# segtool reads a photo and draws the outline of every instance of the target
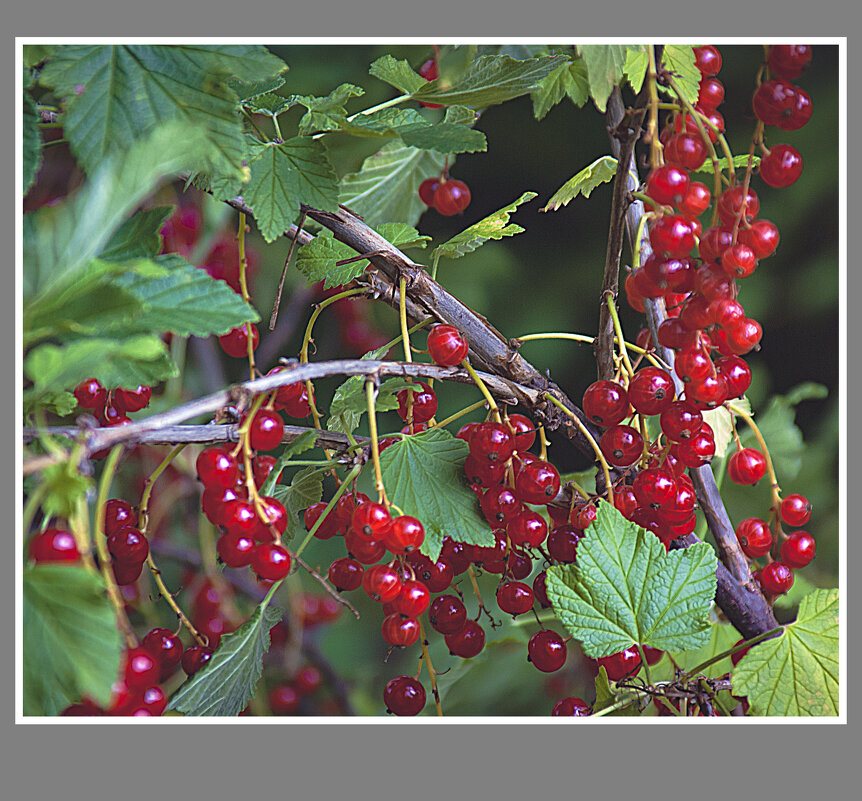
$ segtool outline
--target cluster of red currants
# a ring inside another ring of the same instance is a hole
[[[443,216],[453,216],[464,211],[471,201],[471,192],[467,184],[460,180],[441,177],[424,179],[420,184],[418,191],[419,197],[426,205],[435,209]]]
[[[125,424],[132,421],[127,414],[142,410],[148,406],[152,396],[152,387],[140,385],[133,389],[116,388],[109,391],[95,378],[90,378],[83,381],[75,387],[73,393],[80,407],[91,410],[99,419],[101,424],[105,426],[113,426]]]

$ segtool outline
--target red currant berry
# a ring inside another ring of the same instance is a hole
[[[219,337],[219,343],[226,354],[235,358],[243,358],[247,357],[248,351],[248,338],[246,325],[243,325],[230,331],[226,334]],[[252,334],[252,350],[256,350],[259,340],[259,333],[257,327],[253,324],[247,324],[250,326]]]
[[[614,486],[614,505],[626,519],[631,519],[633,514],[639,505],[631,487],[626,485]]]
[[[780,237],[777,226],[769,220],[759,219],[753,222],[749,228],[740,228],[738,235],[738,241],[751,247],[758,259],[766,258],[774,253],[779,243]]]
[[[732,455],[728,463],[728,475],[735,483],[743,485],[754,485],[766,475],[767,465],[765,456],[759,451],[753,448],[742,448]]]
[[[328,572],[328,577],[338,592],[355,590],[361,585],[364,572],[364,567],[358,560],[348,557],[342,557],[333,561],[330,566]]]
[[[792,568],[802,568],[808,565],[813,559],[815,555],[816,545],[814,538],[808,531],[800,530],[793,533],[781,544],[781,560]]]
[[[252,449],[266,451],[274,449],[281,443],[284,431],[284,423],[279,413],[273,410],[263,408],[258,410],[251,422],[249,429],[249,441]]]
[[[137,517],[132,506],[129,502],[118,499],[109,499],[105,505],[105,511],[104,530],[106,535],[109,536],[117,531],[121,528],[129,525],[134,526],[137,522]]]
[[[430,602],[430,591],[424,583],[413,579],[404,580],[399,594],[393,602],[396,611],[408,617],[418,618],[428,609]]]
[[[394,600],[401,591],[402,583],[401,577],[397,569],[387,564],[379,564],[365,571],[363,578],[363,587],[368,595],[374,600],[380,603],[387,603]]]
[[[506,426],[493,422],[486,422],[479,425],[474,429],[470,442],[470,454],[480,462],[487,461],[502,464],[508,461],[515,449],[514,437]]]
[[[711,429],[707,432],[708,424],[704,423],[702,427],[688,440],[678,444],[675,449],[675,454],[685,466],[694,469],[709,463],[715,454],[715,441]]]
[[[371,565],[379,562],[386,552],[386,545],[384,541],[368,540],[351,530],[346,533],[345,538],[345,544],[348,554],[364,565]]]
[[[383,699],[388,712],[400,716],[415,716],[424,708],[426,700],[426,694],[423,686],[418,680],[409,676],[403,675],[391,679],[384,688]]]
[[[742,214],[742,207],[745,206],[744,215],[740,218],[748,223],[752,222],[759,212],[760,208],[760,201],[754,190],[750,189],[745,194],[743,185],[737,185],[727,189],[719,196],[717,205],[719,217],[724,225],[733,226],[738,215]]]
[[[112,556],[119,562],[137,564],[145,561],[149,553],[149,544],[147,539],[137,528],[130,526],[124,526],[112,534],[107,539],[107,547]]]
[[[645,415],[654,415],[659,414],[673,402],[675,395],[675,390],[672,378],[665,370],[657,367],[648,366],[637,371],[631,380],[628,389],[628,398],[635,410],[639,413]]]
[[[508,581],[499,585],[496,592],[497,604],[502,611],[515,617],[532,609],[534,601],[534,593],[530,586],[520,581]]]
[[[810,519],[812,512],[812,504],[805,496],[798,494],[791,494],[782,500],[780,507],[780,511],[781,519],[788,525],[796,527],[806,525]]]
[[[257,513],[253,504],[243,500],[232,500],[226,504],[221,515],[222,524],[229,534],[244,535],[261,542],[271,539]]]
[[[700,411],[690,405],[685,401],[675,401],[661,412],[660,423],[662,431],[669,440],[680,442],[690,439],[701,427],[703,422],[703,417]]]
[[[784,144],[773,145],[767,155],[762,158],[760,166],[760,175],[767,184],[775,188],[783,188],[791,185],[797,181],[801,175],[803,167],[803,163],[801,155],[797,149],[790,145]]]
[[[583,398],[583,410],[590,420],[603,427],[610,427],[622,422],[630,413],[630,406],[626,389],[618,383],[610,380],[600,380],[590,385],[585,392]]]
[[[769,69],[774,75],[787,80],[795,80],[803,73],[810,63],[812,56],[812,50],[810,45],[787,45],[780,44],[770,46],[768,60]]]
[[[485,633],[479,623],[469,618],[457,632],[444,635],[444,640],[452,655],[467,659],[478,655],[485,646]]]
[[[549,608],[551,604],[547,594],[546,582],[547,576],[545,569],[535,576],[532,586],[533,588],[535,598],[543,608]]]
[[[422,64],[419,70],[419,74],[427,81],[433,81],[439,77],[439,69],[437,63],[434,59],[430,59]],[[429,103],[418,101],[422,106],[430,108],[442,108],[441,104]]]
[[[520,499],[511,488],[505,485],[487,488],[480,500],[480,506],[484,516],[493,529],[505,524],[524,509]]]
[[[217,543],[217,551],[220,558],[227,567],[236,568],[245,567],[251,564],[253,555],[257,544],[253,538],[243,534],[226,534],[219,536]]]
[[[113,391],[113,404],[119,410],[127,413],[139,411],[145,408],[149,403],[151,398],[152,388],[148,386],[139,385],[134,389],[125,389],[119,388]]]
[[[676,165],[686,170],[698,170],[703,164],[707,156],[707,147],[699,135],[683,132],[672,135],[666,144],[663,152],[667,164]],[[685,190],[674,192],[672,201],[667,203],[678,203],[687,193],[690,182],[685,180]]]
[[[725,96],[725,87],[717,78],[702,78],[699,85],[699,91],[697,101],[697,106],[707,112],[715,111],[723,101]]]
[[[654,168],[647,177],[646,188],[646,194],[661,205],[675,205],[685,194],[688,188],[690,180],[688,170],[684,167],[680,168],[673,163],[668,163],[663,166]]]
[[[696,61],[696,65],[703,77],[710,77],[716,75],[720,71],[722,64],[722,59],[720,51],[714,46],[710,45],[693,47]]]
[[[393,520],[386,506],[377,502],[367,501],[356,506],[353,512],[351,520],[351,528],[359,535],[369,540],[381,540],[386,536],[392,526]]]
[[[412,394],[412,414],[414,423],[424,423],[430,420],[435,415],[438,405],[436,393],[424,382],[418,382],[417,389],[413,391],[405,389],[397,393],[398,407],[398,413],[402,420],[408,421],[408,396]]]
[[[751,559],[763,557],[770,551],[773,545],[773,536],[767,524],[759,518],[746,518],[737,525],[735,533],[744,554]]]
[[[527,508],[509,521],[506,531],[513,546],[536,548],[541,545],[547,537],[548,531],[547,524],[543,516]]]
[[[556,702],[550,715],[567,717],[590,716],[593,712],[592,708],[582,699],[577,697],[565,697]]]
[[[535,505],[546,504],[555,498],[560,489],[561,482],[559,473],[555,467],[546,461],[538,460],[526,465],[518,472],[515,482],[515,491],[522,502]]]
[[[567,649],[562,637],[555,631],[548,629],[542,629],[531,637],[528,643],[528,660],[538,669],[543,672],[554,672],[563,667],[567,658]]]
[[[507,417],[505,422],[514,435],[515,441],[515,447],[517,451],[522,452],[526,451],[534,444],[536,436],[536,426],[526,416],[519,414],[512,414]]]
[[[441,181],[434,194],[433,203],[436,210],[444,216],[452,216],[464,212],[471,200],[471,192],[468,186],[462,181],[455,179]]]
[[[787,592],[792,587],[794,580],[794,574],[792,568],[783,562],[777,561],[768,564],[761,570],[758,580],[764,590],[773,595],[779,595]]]
[[[149,651],[142,647],[138,647],[127,651],[123,671],[123,679],[127,687],[138,690],[153,686],[158,682],[160,670],[159,665]]]
[[[29,544],[29,556],[37,563],[58,563],[74,563],[81,559],[74,536],[67,529],[49,528],[32,538]]]
[[[604,666],[609,680],[617,682],[626,677],[636,675],[641,666],[641,660],[640,653],[637,646],[633,645],[620,652],[597,660],[599,666]]]
[[[454,325],[438,324],[433,327],[427,336],[427,346],[429,355],[434,362],[441,366],[454,366],[460,364],[468,354],[469,346],[466,340]]]
[[[453,634],[461,630],[465,624],[467,619],[466,609],[462,601],[455,595],[447,594],[436,597],[431,603],[428,611],[430,625],[441,634]]]
[[[206,488],[219,489],[225,489],[235,486],[240,478],[240,471],[238,462],[228,449],[221,447],[208,447],[201,451],[196,460],[196,467],[198,476]]]
[[[627,467],[633,464],[643,452],[643,440],[639,432],[631,426],[625,425],[617,425],[605,430],[600,439],[599,446],[608,462],[614,466]]]
[[[181,664],[184,671],[189,676],[193,675],[199,671],[210,659],[214,651],[211,647],[196,645],[185,650],[182,657]]]
[[[743,396],[751,384],[752,375],[750,368],[744,360],[735,355],[727,355],[718,359],[715,364],[718,373],[724,377],[727,387],[728,397],[734,398]]]
[[[440,184],[440,178],[429,178],[422,181],[419,186],[418,191],[419,196],[423,203],[429,207],[433,205],[434,195]]]
[[[82,382],[74,389],[73,393],[78,403],[82,408],[94,410],[100,416],[107,400],[107,391],[96,378],[89,378]]]
[[[395,647],[406,647],[412,645],[418,641],[420,632],[418,620],[396,612],[385,617],[382,623],[381,632],[384,641]]]
[[[267,542],[257,546],[253,554],[251,565],[258,578],[269,581],[278,581],[286,577],[290,571],[292,560],[290,553],[280,544]]]
[[[578,543],[583,536],[583,531],[577,529],[570,525],[562,525],[553,529],[547,537],[547,547],[548,553],[556,562],[567,563],[574,563],[576,559],[576,551]]]
[[[274,687],[269,691],[268,696],[269,707],[274,715],[281,716],[293,715],[299,708],[301,700],[301,695],[297,689],[293,684],[281,684]]]
[[[655,509],[659,509],[674,496],[676,489],[676,483],[671,475],[659,468],[648,468],[638,472],[634,480],[632,488],[638,501],[641,506],[651,506]]]
[[[171,629],[161,628],[154,628],[145,635],[141,644],[156,660],[160,666],[160,673],[159,680],[164,682],[171,674],[180,664],[184,649],[180,639]]]
[[[391,526],[382,538],[389,550],[395,554],[408,554],[421,546],[425,538],[425,531],[421,522],[412,516],[403,515],[394,519]]]
[[[685,258],[696,244],[690,221],[681,215],[663,215],[651,226],[649,234],[650,243],[654,251],[678,258]]]

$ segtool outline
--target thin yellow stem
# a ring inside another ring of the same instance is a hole
[[[406,278],[402,275],[399,281],[399,319],[401,331],[401,336],[404,350],[405,362],[412,363],[412,353],[409,338],[409,331],[407,323],[406,304]],[[413,408],[414,403],[413,392],[408,390],[407,394],[406,411],[406,420],[410,433],[414,433]]]
[[[604,474],[606,485],[606,494],[609,503],[613,504],[613,489],[610,477],[610,468],[602,452],[597,443],[590,433],[576,415],[550,393],[544,393],[544,397],[549,400],[571,418],[574,423],[589,442],[595,453],[598,461],[600,462]]]
[[[432,691],[435,701],[437,716],[442,717],[443,713],[438,691],[435,671],[431,660],[424,629],[421,618],[419,618],[419,632],[423,658],[429,675]]]
[[[652,168],[660,166],[662,162],[662,146],[658,132],[658,105],[657,80],[657,67],[654,46],[647,46],[648,62],[648,71],[647,76],[649,99],[649,113],[647,125],[647,136],[650,146],[650,164]]]
[[[461,364],[468,372],[484,396],[488,404],[496,422],[501,423],[502,421],[501,414],[494,398],[481,378],[470,364],[466,358]]]
[[[772,509],[774,515],[777,515],[780,504],[781,491],[769,450],[761,432],[750,414],[731,403],[729,407],[732,412],[742,418],[751,429],[760,446],[762,452],[766,458],[767,471],[771,484],[773,504]]]
[[[547,450],[550,444],[547,438],[545,429],[543,425],[539,425],[538,430],[540,445],[540,459],[547,462]]]
[[[237,236],[239,264],[239,280],[242,298],[251,305],[251,300],[247,285],[247,269],[248,263],[245,246],[246,214],[240,211]],[[252,323],[245,323],[247,338],[247,353],[251,380],[255,379],[255,368]]]
[[[443,427],[468,414],[484,406],[486,402],[485,400],[480,400],[470,405],[439,422],[434,423],[434,427]]]
[[[544,333],[528,334],[515,338],[522,342],[537,340],[549,340],[556,339],[573,341],[586,344],[592,344],[595,338],[591,336],[564,332],[550,332]],[[644,356],[652,364],[663,369],[669,369],[667,365],[663,363],[647,350],[631,342],[625,342],[626,348]],[[619,345],[619,339],[615,334],[614,342]]]
[[[616,336],[615,340],[619,345],[621,356],[627,372],[630,378],[634,375],[634,370],[628,356],[626,347],[626,343],[623,337],[622,329],[613,297],[613,293],[610,291],[605,292],[605,298],[613,323]]]
[[[378,501],[388,507],[389,503],[383,482],[380,462],[375,403],[375,383],[373,378],[369,377],[365,383],[371,445],[371,451],[375,480],[375,487],[378,493]]]

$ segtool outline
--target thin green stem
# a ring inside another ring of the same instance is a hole
[[[736,645],[714,656],[700,664],[688,670],[680,676],[679,681],[684,683],[701,672],[708,667],[730,656],[739,651],[753,646],[763,641],[784,630],[784,626],[779,626]]]
[[[486,400],[479,400],[439,422],[435,423],[435,427],[443,427],[468,414],[482,407],[486,404]]]
[[[634,375],[634,370],[629,359],[619,317],[617,311],[613,297],[613,292],[607,291],[605,295],[605,300],[609,310],[610,315],[612,319],[616,336],[616,342],[618,343],[623,362],[630,377]]]
[[[573,341],[586,344],[593,344],[595,337],[591,336],[564,332],[549,332],[547,333],[540,333],[523,335],[515,338],[520,342],[524,342],[536,340],[549,340],[556,339]],[[631,342],[625,342],[626,348],[642,355],[655,366],[665,369],[670,368],[647,350]],[[614,341],[619,346],[619,341],[615,334]]]
[[[502,420],[499,409],[493,396],[488,389],[484,382],[469,363],[466,358],[461,364],[468,372],[484,396],[496,421],[501,424]]]
[[[642,644],[638,643],[637,647],[640,654],[641,662],[646,680],[648,686],[652,686],[652,682],[649,667],[647,660],[645,651]]]
[[[374,377],[368,377],[365,383],[367,407],[369,419],[369,429],[371,441],[371,451],[375,480],[375,487],[378,493],[378,501],[388,507],[389,503],[383,482],[380,461],[375,404],[375,397],[376,391]]]

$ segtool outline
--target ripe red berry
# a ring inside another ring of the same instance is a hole
[[[518,495],[507,485],[498,486],[490,487],[485,491],[480,500],[480,506],[484,516],[493,529],[505,524],[524,509]]]
[[[409,676],[403,675],[391,679],[384,688],[383,698],[387,711],[398,716],[415,716],[424,708],[426,700],[426,694],[423,686],[418,680]]]
[[[47,562],[72,563],[79,561],[80,556],[74,536],[68,530],[51,527],[34,536],[29,543],[29,556],[37,563]]]
[[[440,184],[440,179],[435,177],[426,179],[421,182],[418,189],[419,196],[423,203],[429,207],[433,205],[434,195]]]
[[[743,485],[754,485],[766,475],[767,465],[765,456],[759,451],[753,448],[742,448],[732,455],[728,463],[728,475],[735,483]]]
[[[94,410],[100,416],[107,399],[107,391],[96,378],[90,378],[82,382],[74,389],[73,393],[80,406],[83,408]]]
[[[793,568],[804,568],[815,558],[816,544],[813,536],[808,531],[800,530],[793,533],[781,545],[781,558],[783,562]]]
[[[145,561],[149,552],[149,544],[147,538],[136,528],[132,526],[124,526],[107,537],[107,547],[112,556],[119,562],[124,562],[132,564],[138,564]]]
[[[408,579],[403,582],[399,594],[392,603],[398,613],[408,617],[417,618],[428,609],[430,602],[430,592],[428,588],[423,582],[413,579]]]
[[[704,45],[693,48],[696,61],[696,65],[703,77],[709,77],[718,74],[722,65],[722,58],[720,52],[715,46],[709,45]]]
[[[583,532],[570,525],[564,524],[553,529],[548,536],[546,547],[551,558],[558,562],[567,563],[574,563],[576,559],[576,551],[578,543],[583,536]]]
[[[691,221],[680,215],[664,215],[656,220],[650,228],[649,236],[651,245],[656,252],[679,258],[685,258],[695,245],[695,240]]]
[[[424,527],[418,519],[408,515],[403,515],[394,519],[391,525],[382,538],[389,550],[395,554],[408,554],[418,549],[424,541],[425,535]]]
[[[164,681],[180,664],[184,649],[180,639],[172,630],[165,628],[154,628],[147,633],[140,644],[156,659],[160,666],[160,673],[159,680]]]
[[[433,327],[427,336],[427,346],[431,359],[440,366],[454,366],[460,364],[467,355],[469,350],[469,346],[466,340],[456,327],[448,324],[438,324]]]
[[[619,681],[628,676],[636,675],[642,664],[639,650],[635,644],[619,652],[597,660],[599,666],[605,666],[609,681]]]
[[[754,111],[757,118],[766,124],[778,127],[784,130],[795,130],[805,125],[811,117],[813,107],[810,96],[803,89],[783,79],[777,78],[762,83],[754,93],[752,101]]]
[[[562,716],[567,717],[572,716],[576,717],[581,716],[590,716],[593,712],[592,708],[582,699],[577,697],[565,697],[556,702],[552,711],[552,716]]]
[[[146,407],[149,403],[151,398],[152,388],[148,386],[139,385],[134,389],[125,389],[119,388],[113,391],[113,404],[119,410],[127,413],[138,411]]]
[[[766,555],[771,550],[773,543],[773,536],[767,524],[759,518],[746,518],[739,523],[736,528],[736,536],[745,555],[750,558],[759,558]]]
[[[294,714],[299,708],[301,700],[301,695],[296,687],[291,683],[277,685],[270,690],[267,696],[270,708],[273,714],[279,716],[285,716]]]
[[[805,496],[798,494],[791,494],[782,500],[780,507],[780,511],[781,519],[788,525],[796,527],[806,525],[810,519],[812,512],[812,504]]]
[[[512,432],[515,439],[515,447],[517,451],[522,452],[526,451],[534,444],[536,436],[536,426],[530,419],[523,415],[519,414],[512,414],[507,417],[505,422]]]
[[[143,689],[157,684],[160,670],[159,665],[154,657],[143,646],[127,651],[123,671],[123,679],[127,687],[131,689]]]
[[[675,165],[686,170],[698,170],[703,164],[707,156],[707,147],[699,135],[686,132],[681,132],[670,137],[664,147],[664,155],[667,165]],[[686,179],[684,190],[675,192],[671,203],[677,203],[687,192],[690,182]]]
[[[509,521],[506,530],[513,546],[534,548],[540,546],[546,538],[548,533],[547,523],[542,515],[530,509],[526,509]]]
[[[599,442],[600,449],[609,463],[615,466],[628,467],[636,461],[643,451],[643,440],[639,432],[631,426],[625,425],[616,425],[606,430],[602,435]]]
[[[368,501],[355,506],[351,519],[351,528],[359,535],[369,540],[380,540],[385,537],[392,525],[393,520],[386,506],[376,502]]]
[[[226,334],[219,337],[219,343],[226,354],[235,358],[242,358],[247,357],[248,349],[248,338],[246,325],[243,325],[230,331]],[[253,324],[248,324],[252,332],[252,350],[256,350],[259,340],[259,333],[257,327]]]
[[[783,188],[791,185],[797,181],[801,175],[803,167],[803,163],[801,155],[797,149],[790,145],[784,144],[773,145],[767,155],[762,158],[760,166],[760,175],[767,184],[776,188]]]
[[[499,464],[503,464],[509,460],[515,450],[515,442],[514,437],[508,428],[502,424],[489,421],[478,425],[474,430],[469,443],[471,456],[481,463],[486,461]]]
[[[716,110],[723,101],[725,96],[725,87],[718,79],[711,77],[707,78],[702,78],[699,85],[699,91],[696,105],[703,110],[707,112]]]
[[[396,612],[385,617],[382,623],[381,632],[384,641],[395,647],[407,647],[417,642],[420,632],[418,619]]]
[[[561,483],[559,472],[553,465],[545,461],[537,460],[526,465],[519,471],[515,480],[515,491],[522,502],[532,504],[547,504],[555,498],[560,489]]]
[[[510,581],[499,584],[496,593],[497,602],[500,609],[513,617],[528,611],[533,607],[534,599],[534,593],[530,586],[520,581]]]
[[[137,522],[137,517],[131,504],[125,500],[117,499],[109,499],[105,505],[105,511],[104,532],[108,536],[125,526],[131,525],[134,526]]]
[[[419,74],[427,81],[433,81],[439,77],[439,70],[438,65],[435,59],[430,59],[423,63],[419,69]],[[430,108],[441,108],[441,104],[429,103],[419,101],[420,105]]]
[[[567,649],[562,637],[555,631],[548,629],[542,629],[531,637],[528,643],[528,659],[538,669],[543,672],[554,672],[563,667],[567,658]]]
[[[777,595],[785,593],[792,587],[794,580],[794,576],[792,568],[785,563],[778,561],[767,564],[759,573],[758,580],[764,590],[773,595]]]
[[[731,354],[718,359],[715,364],[717,371],[725,379],[728,397],[732,398],[741,397],[751,384],[752,377],[751,370],[745,361],[738,356]]]
[[[238,568],[247,566],[251,563],[257,543],[253,538],[243,534],[233,533],[235,534],[226,533],[219,537],[216,544],[219,557],[227,567]]]
[[[770,71],[780,78],[788,80],[794,80],[800,76],[810,63],[812,56],[812,50],[810,45],[796,45],[776,44],[769,47],[768,63]]]
[[[196,462],[197,475],[206,488],[221,489],[232,487],[237,483],[240,477],[239,465],[236,459],[227,448],[215,446],[206,448],[198,455]]]
[[[256,413],[249,427],[249,440],[251,447],[255,450],[272,450],[281,443],[284,431],[284,423],[279,413],[271,409],[261,408]]]
[[[712,196],[711,191],[704,183],[697,181],[691,181],[688,189],[686,193],[676,206],[684,216],[690,219],[696,218],[703,214],[709,206]]]
[[[675,442],[681,442],[689,439],[702,427],[703,417],[700,411],[685,401],[674,401],[661,412],[660,423],[662,431],[667,438]]]
[[[779,243],[780,237],[777,226],[769,220],[759,219],[753,222],[750,228],[740,228],[738,235],[738,241],[751,247],[758,259],[766,258],[774,253]]]
[[[195,645],[185,650],[181,660],[181,665],[185,673],[190,676],[198,672],[211,658],[215,649],[205,646]]]
[[[714,435],[707,423],[703,423],[702,427],[688,440],[677,444],[671,451],[685,466],[694,469],[709,463],[714,455],[716,450]]]
[[[481,626],[474,620],[468,619],[457,632],[445,635],[444,640],[452,655],[467,659],[478,655],[485,646],[485,633]]]
[[[437,395],[426,382],[418,382],[416,390],[412,391],[405,389],[397,393],[398,407],[398,413],[402,420],[407,421],[408,417],[408,396],[412,394],[412,418],[414,423],[424,423],[428,421],[435,415],[438,406]]]
[[[438,632],[444,634],[452,634],[458,632],[465,625],[467,618],[466,608],[463,603],[457,596],[449,594],[437,596],[431,603],[428,610],[430,624]]]
[[[253,554],[251,565],[257,576],[263,580],[276,581],[283,579],[290,571],[292,559],[290,553],[279,543],[266,542],[258,545]]]
[[[468,186],[462,181],[455,179],[441,181],[434,194],[433,203],[436,210],[444,216],[452,216],[464,212],[471,200],[471,192]]]
[[[583,410],[590,420],[603,427],[610,427],[622,422],[631,412],[626,388],[616,382],[608,380],[601,380],[595,382],[588,387],[583,396]]]
[[[386,544],[381,540],[368,540],[358,534],[353,530],[349,530],[345,535],[345,544],[348,554],[364,565],[372,565],[380,561],[386,551]]]
[[[394,600],[401,591],[402,581],[399,572],[395,567],[385,564],[379,564],[365,571],[363,578],[363,587],[368,595],[374,600],[380,603],[387,603]]]
[[[690,179],[687,168],[677,166],[672,162],[656,168],[649,173],[646,183],[646,194],[658,203],[664,205],[675,205],[685,194],[688,188]]]
[[[332,562],[328,571],[328,577],[338,592],[354,590],[361,586],[364,569],[363,565],[357,560],[350,557],[340,557]]]
[[[635,410],[641,414],[648,415],[659,414],[673,402],[675,395],[675,390],[672,378],[663,368],[648,366],[637,371],[631,379],[628,389],[628,398]]]
[[[672,476],[664,470],[659,468],[648,468],[637,472],[632,487],[640,506],[651,506],[655,509],[659,509],[672,498],[676,490],[676,483]]]

